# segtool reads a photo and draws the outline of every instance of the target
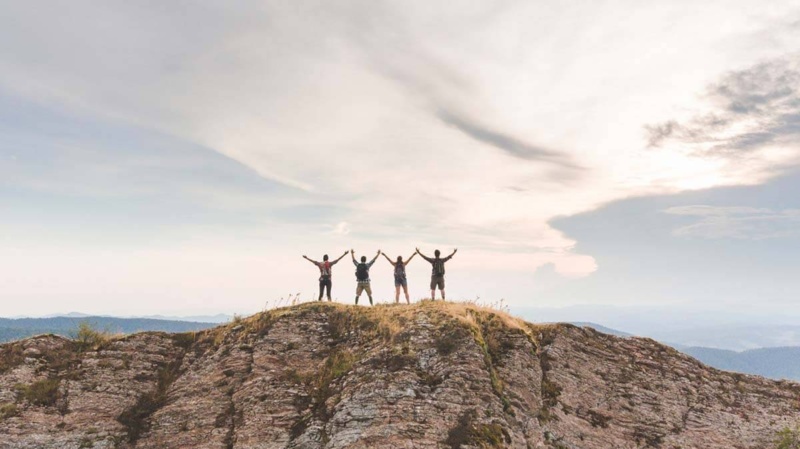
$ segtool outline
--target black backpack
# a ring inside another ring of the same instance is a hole
[[[395,277],[402,278],[406,277],[405,269],[405,265],[402,263],[396,263],[394,273]]]
[[[356,273],[356,277],[358,281],[365,281],[369,280],[369,268],[367,264],[362,262],[357,265]]]
[[[435,259],[432,264],[433,266],[433,275],[438,276],[443,276],[445,273],[444,260],[442,259]]]

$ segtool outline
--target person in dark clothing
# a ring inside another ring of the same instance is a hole
[[[398,256],[396,262],[393,262],[384,252],[383,254],[386,259],[394,268],[394,278],[396,290],[396,295],[395,297],[396,303],[399,303],[399,298],[401,286],[404,292],[407,304],[410,304],[405,267],[417,253],[415,252],[408,258],[404,262],[402,256]]]
[[[332,266],[339,262],[347,253],[346,250],[339,258],[331,262],[327,254],[323,256],[323,262],[314,261],[305,255],[301,256],[318,267],[320,271],[319,286],[319,296],[318,301],[321,301],[323,296],[323,291],[326,291],[328,301],[331,302],[332,274]]]
[[[380,249],[374,258],[368,262],[366,260],[366,256],[362,256],[358,263],[354,255],[354,250],[351,249],[352,260],[356,268],[357,287],[356,292],[355,303],[357,306],[360,295],[365,290],[369,298],[370,305],[373,305],[372,293],[370,283],[369,270],[381,253]]]
[[[445,282],[444,278],[445,274],[445,263],[451,259],[456,254],[457,248],[448,256],[444,258],[440,258],[440,250],[435,250],[435,258],[430,258],[424,255],[416,247],[416,253],[418,254],[427,261],[432,264],[432,272],[430,288],[431,288],[431,299],[435,301],[435,293],[437,286],[441,292],[442,298],[445,301]]]

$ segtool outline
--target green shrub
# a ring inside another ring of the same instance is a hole
[[[28,385],[17,385],[16,388],[19,395],[33,405],[46,406],[53,406],[57,402],[59,395],[58,391],[60,383],[60,379],[56,378],[50,378],[34,382]]]
[[[462,414],[459,418],[456,426],[449,431],[448,436],[445,442],[451,449],[457,449],[467,445],[480,448],[501,448],[506,446],[512,442],[509,433],[499,424],[495,423],[481,423],[477,421],[477,413],[475,409],[470,409]]]
[[[800,427],[786,427],[778,433],[775,443],[776,445],[776,449],[800,449]]]
[[[7,372],[23,363],[25,358],[22,345],[18,343],[10,343],[0,346],[0,374]]]
[[[77,330],[71,334],[72,339],[78,344],[78,349],[83,351],[90,349],[96,350],[109,342],[112,336],[109,332],[96,329],[91,323],[83,321],[79,324]]]
[[[141,435],[149,430],[148,418],[157,410],[166,404],[168,389],[177,378],[179,374],[180,362],[174,362],[168,364],[160,369],[157,374],[157,384],[155,390],[144,394],[140,396],[135,404],[129,408],[123,411],[117,419],[126,429],[129,443],[135,443]]]
[[[7,403],[0,405],[0,421],[12,417],[19,415],[19,411],[17,405],[13,403]]]

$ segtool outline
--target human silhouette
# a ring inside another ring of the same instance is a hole
[[[402,256],[397,256],[396,261],[392,261],[384,252],[383,255],[386,259],[394,268],[394,280],[396,291],[395,299],[396,303],[399,303],[400,288],[403,289],[407,304],[410,304],[405,267],[417,253],[415,252],[403,262]]]
[[[332,266],[339,262],[347,253],[346,250],[339,258],[331,262],[330,262],[327,254],[324,255],[322,262],[315,261],[304,255],[302,257],[317,266],[320,270],[319,287],[319,296],[318,301],[321,301],[323,296],[323,290],[326,290],[328,302],[331,302],[332,274]]]
[[[373,305],[372,291],[370,283],[369,270],[381,253],[380,249],[370,262],[366,262],[366,256],[362,256],[358,263],[354,255],[354,250],[350,250],[353,262],[356,267],[356,273],[357,285],[355,303],[357,306],[360,295],[364,290],[369,298],[370,305]]]
[[[432,264],[432,273],[430,286],[431,290],[431,299],[435,301],[435,293],[437,286],[441,292],[442,300],[446,300],[445,291],[445,263],[451,259],[456,254],[457,248],[448,256],[444,258],[440,258],[440,252],[438,249],[434,251],[435,258],[430,258],[424,255],[416,247],[416,253]]]

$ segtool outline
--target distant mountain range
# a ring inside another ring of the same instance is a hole
[[[740,351],[703,347],[689,346],[671,343],[665,343],[684,353],[697,359],[705,364],[721,370],[760,375],[768,378],[800,381],[800,347],[796,346],[763,348]],[[590,322],[574,322],[571,324],[590,327],[604,333],[621,337],[631,337],[631,334]]]
[[[210,323],[142,318],[122,318],[95,316],[78,316],[63,317],[37,318],[20,318],[14,319],[0,318],[0,342],[5,342],[43,334],[52,334],[70,337],[82,322],[88,323],[96,329],[114,334],[120,333],[125,334],[144,331],[184,332],[201,330],[216,326],[218,323]]]
[[[800,347],[787,347],[765,348],[744,351],[740,352],[700,347],[689,347],[678,350],[696,358],[706,364],[722,370],[760,375],[765,377],[779,379],[787,379],[800,381]]]
[[[110,315],[87,314],[80,312],[70,312],[68,313],[60,313],[41,316],[18,316],[8,317],[8,319],[35,318],[78,318],[97,317],[112,318],[135,319],[148,319],[174,321],[183,321],[205,323],[222,323],[229,322],[234,315],[226,314],[187,316],[154,315],[132,316],[128,316],[122,317]]]
[[[700,306],[675,305],[671,306],[639,306],[578,305],[560,308],[546,308],[518,307],[511,312],[532,322],[585,322],[600,323],[607,328],[623,330],[628,333],[686,347],[703,347],[742,351],[759,348],[800,346],[800,308],[789,308],[785,310],[765,309],[750,307],[730,307],[722,309],[704,309]]]

